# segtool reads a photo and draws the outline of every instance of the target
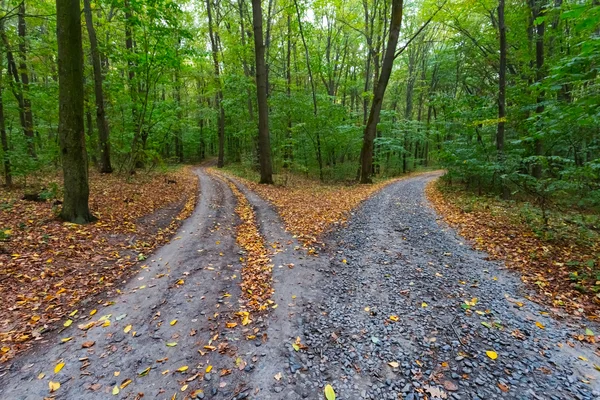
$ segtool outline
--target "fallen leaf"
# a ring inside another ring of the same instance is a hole
[[[128,334],[131,330],[132,329],[132,325],[128,325],[124,328],[123,332],[124,330],[124,333]]]
[[[541,323],[536,321],[535,324],[538,328],[543,329],[545,329],[545,326]]]
[[[132,381],[131,379],[125,379],[120,385],[120,389],[123,389],[129,385]]]
[[[63,325],[64,327],[68,327],[72,325],[71,324],[74,322],[70,319],[66,321]]]
[[[325,398],[328,400],[336,400],[336,396],[335,392],[333,388],[330,384],[327,384],[324,389]]]
[[[187,384],[186,384],[182,386],[180,390],[183,392],[187,390],[188,386]]]
[[[188,366],[183,366],[181,367],[180,367],[176,370],[179,372],[184,372],[188,370]]]
[[[87,341],[83,343],[82,344],[82,348],[89,348],[95,345],[95,341]]]
[[[179,320],[175,319],[171,321],[170,324],[172,326],[174,326],[178,321]]]
[[[399,317],[395,315],[391,315],[389,318],[391,321],[396,322],[399,320]]]
[[[211,366],[213,365],[208,365],[205,370],[206,373],[210,373],[213,367]]]
[[[280,381],[282,377],[282,373],[280,372],[278,373],[273,377],[278,381]]]
[[[496,360],[498,356],[496,352],[494,351],[489,350],[485,352],[487,353],[486,354],[490,359],[495,360]]]
[[[65,337],[67,338],[62,338],[61,341],[61,343],[65,343],[73,339],[71,338],[73,337]]]
[[[60,388],[60,383],[58,382],[49,381],[49,387],[50,393],[52,393],[56,391]]]
[[[61,362],[57,364],[54,369],[54,373],[56,374],[60,372],[63,368],[65,365],[65,363],[63,362]]]
[[[394,361],[390,362],[388,362],[388,365],[393,368],[397,368],[399,367],[399,363]]]
[[[171,347],[177,346],[177,342],[170,342],[166,343],[166,346]]]
[[[112,394],[114,395],[118,395],[120,391],[119,387],[115,385],[112,390]]]

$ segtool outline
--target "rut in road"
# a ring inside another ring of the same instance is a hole
[[[428,174],[405,179],[388,186],[359,207],[346,227],[326,237],[327,247],[319,257],[309,256],[283,226],[273,207],[234,180],[199,170],[201,193],[196,211],[180,228],[176,238],[152,255],[143,269],[122,288],[122,294],[105,306],[87,305],[78,312],[87,316],[92,308],[99,308],[93,320],[109,315],[110,327],[95,327],[86,332],[75,327],[90,320],[89,316],[50,336],[27,353],[0,368],[0,399],[38,399],[55,395],[57,399],[136,399],[142,392],[149,399],[195,398],[220,399],[322,399],[325,384],[332,384],[339,399],[400,399],[445,398],[468,399],[512,398],[525,399],[599,399],[596,365],[600,363],[591,346],[578,343],[568,346],[571,335],[584,329],[584,321],[551,319],[544,308],[525,299],[529,291],[519,282],[518,276],[470,248],[454,232],[439,221],[424,196],[425,185],[440,174]],[[275,307],[265,314],[252,314],[252,324],[229,329],[226,325],[243,305],[240,290],[240,251],[235,240],[235,198],[229,187],[233,182],[253,206],[260,231],[272,254]],[[49,380],[62,385],[55,393],[49,394]],[[65,366],[56,374],[53,369],[61,360]],[[493,351],[498,357],[493,361],[485,351]],[[95,342],[90,348],[81,348],[85,342]],[[223,351],[207,351],[206,344]],[[246,340],[254,332],[258,339]],[[133,382],[120,388],[129,378]]]

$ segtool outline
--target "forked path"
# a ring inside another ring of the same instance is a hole
[[[155,253],[135,277],[121,289],[123,293],[105,306],[90,305],[78,312],[72,325],[0,369],[0,399],[94,399],[119,398],[180,399],[193,397],[216,399],[323,399],[323,386],[331,384],[340,400],[448,398],[465,399],[597,399],[600,374],[593,366],[600,363],[594,347],[571,339],[589,327],[598,332],[598,326],[570,319],[560,321],[550,318],[544,308],[526,299],[528,292],[516,275],[472,249],[437,217],[424,198],[424,188],[437,174],[427,174],[395,182],[365,202],[355,213],[347,226],[326,237],[328,245],[319,257],[307,256],[283,225],[271,206],[250,191],[237,184],[253,206],[262,235],[272,253],[275,307],[264,315],[253,315],[251,325],[227,328],[240,308],[240,251],[235,242],[235,199],[226,181],[200,170],[201,194],[198,207],[170,243]],[[96,326],[86,331],[76,327],[104,317],[111,321],[109,326]],[[61,387],[50,395],[49,381],[61,383]],[[494,352],[498,357],[492,360],[485,352]],[[93,317],[88,316],[93,308],[99,309]],[[56,374],[55,366],[65,364]]]

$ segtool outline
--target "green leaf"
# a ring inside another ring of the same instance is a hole
[[[334,400],[336,399],[336,395],[334,390],[332,386],[329,384],[327,384],[324,389],[324,393],[327,400]]]
[[[585,334],[587,336],[594,336],[594,332],[591,329],[587,328],[586,327]]]

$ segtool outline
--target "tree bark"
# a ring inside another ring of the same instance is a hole
[[[367,123],[364,132],[363,144],[361,154],[361,166],[360,183],[372,183],[371,175],[372,173],[373,151],[373,145],[382,106],[383,99],[392,71],[395,55],[396,48],[398,41],[403,12],[403,0],[392,0],[392,6],[390,27],[390,31],[380,75],[377,84],[374,89],[374,95]]]
[[[265,46],[263,41],[261,0],[252,0],[253,20],[256,68],[257,95],[259,128],[258,136],[260,171],[260,184],[273,184],[270,142],[268,118],[267,89],[267,73],[265,61]]]
[[[544,77],[544,49],[545,21],[540,21],[535,28],[536,66],[536,83],[540,84]],[[532,18],[535,24],[536,19],[542,14],[542,0],[531,0],[530,5],[532,13]],[[536,113],[539,117],[544,111],[544,91],[540,90],[538,94],[537,101]],[[543,143],[539,135],[536,135],[534,142],[534,154],[539,157],[543,155]],[[539,180],[542,176],[542,164],[538,158],[532,169],[532,175]]]
[[[87,29],[90,42],[91,58],[93,70],[96,107],[96,116],[98,131],[99,143],[100,163],[99,168],[101,173],[113,173],[110,155],[110,134],[108,122],[105,111],[105,105],[103,89],[103,79],[97,39],[95,28],[93,24],[93,20],[90,0],[84,0],[84,10]]]
[[[223,95],[220,77],[220,69],[218,55],[219,50],[218,47],[218,34],[214,32],[211,5],[211,0],[206,0],[208,21],[209,23],[209,33],[211,44],[215,76],[215,82],[217,86],[217,92],[215,96],[215,102],[219,112],[218,117],[218,154],[217,167],[221,169],[224,165],[224,152],[225,130],[225,112],[223,106]]]
[[[95,220],[89,209],[89,195],[88,172],[84,127],[83,53],[82,44],[82,35],[79,0],[56,0],[57,20],[58,63],[59,85],[59,143],[63,169],[64,181],[64,196],[63,205],[60,215],[65,221],[81,224]]]

